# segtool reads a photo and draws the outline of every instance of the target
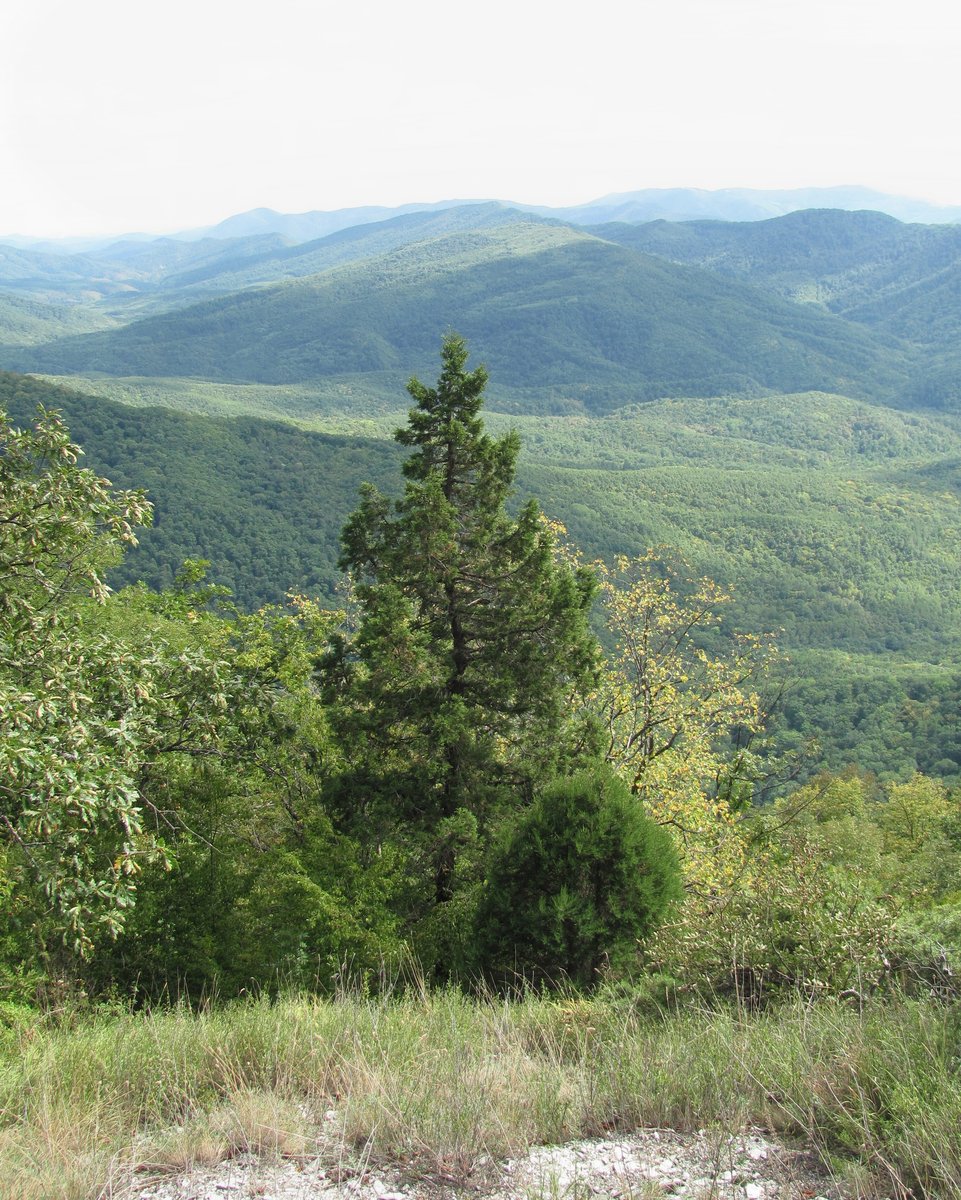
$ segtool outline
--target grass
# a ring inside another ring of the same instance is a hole
[[[49,1027],[24,1025],[10,1041],[0,1071],[0,1198],[80,1200],[119,1193],[134,1170],[173,1171],[249,1149],[264,1154],[320,1154],[333,1164],[350,1155],[402,1162],[431,1176],[475,1178],[483,1162],[517,1155],[530,1146],[646,1126],[730,1130],[756,1125],[813,1143],[837,1169],[860,1175],[860,1194],[929,1196],[944,1200],[961,1198],[961,1102],[958,1019],[953,1009],[914,1003],[884,1003],[861,1014],[834,1005],[794,1006],[758,1016],[730,1011],[643,1015],[627,1000],[556,1000],[530,997],[512,1003],[470,1000],[458,993],[417,991],[387,999],[253,1001],[204,1012],[181,1010],[104,1015]]]

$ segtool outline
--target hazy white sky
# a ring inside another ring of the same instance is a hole
[[[961,9],[951,0],[599,0],[489,0],[469,6],[450,0],[163,0],[5,0],[0,17],[4,61],[0,80],[0,234],[62,235],[186,229],[261,205],[289,212],[373,204],[490,197],[533,203],[566,204],[648,187],[786,187],[852,184],[961,205]]]

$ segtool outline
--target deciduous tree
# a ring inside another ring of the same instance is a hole
[[[718,625],[729,595],[712,580],[685,581],[656,551],[637,558],[620,558],[610,567],[597,563],[605,619],[614,641],[597,696],[606,737],[606,757],[654,819],[674,828],[689,887],[713,890],[735,883],[743,861],[743,843],[734,826],[741,799],[738,789],[748,786],[760,767],[750,744],[763,728],[766,713],[756,685],[773,655],[773,648],[757,636],[740,637],[727,652],[711,652],[705,643]]]
[[[82,597],[105,600],[104,570],[124,546],[135,543],[135,528],[149,519],[151,509],[141,492],[114,492],[107,481],[78,466],[79,448],[73,445],[60,418],[42,410],[33,429],[16,429],[0,414],[0,827],[11,850],[10,870],[34,878],[79,944],[85,942],[91,913],[113,923],[129,900],[139,858],[157,852],[156,844],[144,832],[134,779],[146,673],[106,639],[86,636],[81,619]]]

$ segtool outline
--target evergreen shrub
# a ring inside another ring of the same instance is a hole
[[[593,988],[601,981],[606,967],[617,974],[637,965],[640,945],[681,894],[678,860],[669,833],[649,819],[624,782],[606,768],[598,768],[550,783],[517,819],[494,849],[476,920],[475,948],[481,973],[499,986],[522,980],[539,985]]]

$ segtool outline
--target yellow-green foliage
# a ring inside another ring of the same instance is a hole
[[[743,637],[729,654],[709,654],[697,638],[718,625],[730,596],[714,582],[703,578],[684,588],[664,555],[651,550],[635,560],[619,557],[611,568],[598,564],[606,624],[615,642],[596,700],[607,738],[606,756],[656,822],[671,826],[677,837],[688,883],[702,889],[733,881],[741,867],[742,847],[730,834],[732,822],[731,798],[739,778],[749,777],[755,761],[745,749],[732,746],[729,735],[737,727],[746,738],[760,732],[765,716],[756,685],[774,650],[755,636]]]
[[[936,948],[921,936],[913,913],[919,910],[953,913],[959,855],[957,833],[958,805],[938,783],[919,776],[907,783],[884,786],[851,772],[841,777],[822,776],[766,809],[747,814],[735,827],[744,856],[740,873],[733,885],[690,895],[679,919],[664,930],[653,954],[661,966],[692,987],[715,992],[735,991],[754,1002],[787,986],[810,994],[850,992],[859,997],[893,984],[930,982]],[[961,947],[950,936],[941,949],[957,962]]]

